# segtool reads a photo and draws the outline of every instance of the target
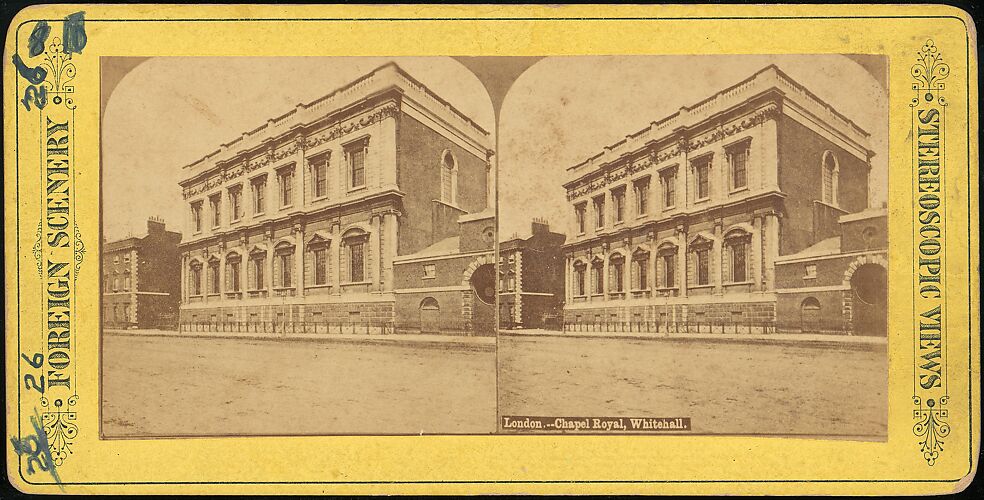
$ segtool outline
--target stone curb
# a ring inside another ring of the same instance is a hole
[[[416,338],[391,338],[397,335],[368,335],[363,338],[343,337],[332,334],[287,335],[283,336],[236,334],[225,332],[217,332],[207,335],[180,333],[135,333],[139,331],[110,330],[104,330],[104,333],[117,336],[127,336],[144,338],[157,337],[200,339],[216,339],[281,342],[289,341],[339,343],[358,345],[383,345],[409,347],[422,347],[440,349],[452,349],[478,351],[495,351],[496,345],[494,337],[488,337],[489,341],[452,341],[444,339],[427,340]]]

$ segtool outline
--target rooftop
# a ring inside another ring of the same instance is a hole
[[[567,168],[568,171],[575,171],[587,166],[602,166],[644,146],[649,142],[669,136],[677,129],[691,127],[734,108],[752,97],[771,89],[777,89],[788,98],[792,98],[809,111],[826,122],[836,127],[848,137],[871,154],[869,142],[870,134],[783,72],[775,65],[770,65],[755,73],[750,77],[703,100],[690,106],[682,106],[680,110],[660,120],[651,122],[650,126],[627,136],[623,139],[604,148],[603,152],[595,155],[578,164]]]
[[[234,158],[240,154],[263,145],[266,140],[287,133],[299,126],[312,123],[335,111],[386,89],[396,87],[401,89],[405,94],[436,112],[446,121],[462,130],[472,129],[487,141],[489,133],[470,118],[411,76],[394,62],[389,62],[307,104],[300,103],[293,109],[277,117],[269,119],[266,123],[243,133],[202,158],[182,167],[183,169],[200,170]],[[194,175],[194,171],[185,175]]]
[[[441,240],[415,253],[396,257],[393,262],[430,257],[435,257],[439,256],[452,255],[460,252],[459,248],[460,238],[456,236]]]

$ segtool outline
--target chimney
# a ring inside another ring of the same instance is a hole
[[[147,228],[148,234],[160,234],[165,232],[165,223],[163,219],[155,216],[148,217]]]
[[[531,225],[531,231],[533,235],[535,235],[549,232],[549,224],[547,220],[543,218],[534,218]]]

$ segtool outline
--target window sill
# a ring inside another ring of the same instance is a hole
[[[272,289],[275,291],[288,290],[293,290],[296,288],[293,286],[276,286]]]
[[[341,283],[341,286],[365,285],[371,285],[373,281],[355,281],[353,282],[345,282]]]
[[[692,202],[695,204],[700,204],[705,203],[710,201],[710,196],[706,196],[701,198],[697,198]]]
[[[309,289],[326,289],[331,287],[332,285],[328,283],[324,283],[322,284],[318,284],[308,285],[304,288]]]
[[[712,284],[702,284],[698,285],[692,285],[688,286],[688,289],[692,290],[703,289],[710,289],[714,287],[714,285]]]
[[[283,205],[280,206],[280,210],[286,210],[294,208],[292,202],[291,204]]]
[[[817,278],[817,276],[803,276],[802,279],[805,280],[816,280]]]
[[[423,278],[420,279],[431,280],[436,279],[436,276],[425,276],[427,275],[421,277]]]
[[[253,213],[253,218],[258,218],[266,215],[265,212],[260,211],[262,212]]]
[[[216,292],[212,292],[207,295],[209,297],[218,297],[222,294]]]
[[[592,297],[604,297],[604,294],[602,293],[595,293],[590,296]]]
[[[731,189],[729,193],[730,194],[735,194],[748,191],[749,190],[747,186],[748,185],[740,187]]]
[[[312,202],[318,202],[327,201],[328,197],[327,193],[326,195],[318,196],[314,196],[311,201]]]
[[[614,221],[613,227],[616,227],[622,225],[624,222],[624,220],[619,220],[615,222]]]
[[[671,211],[676,209],[675,205],[671,205],[669,206],[665,206],[663,207],[663,211],[666,212]]]
[[[636,219],[642,219],[648,217],[649,214],[647,213],[641,213],[636,216]]]
[[[670,286],[672,287],[659,287],[655,289],[655,291],[660,292],[668,292],[677,291],[679,287],[675,286]]]
[[[230,225],[232,224],[236,224],[242,221],[242,220],[241,216],[240,218],[237,218],[230,221]]]
[[[349,193],[355,193],[353,192],[363,191],[367,189],[367,185],[361,185],[359,186],[349,187],[348,190]]]
[[[743,280],[745,281],[741,281],[727,282],[722,285],[727,286],[734,286],[751,285],[755,284],[753,280]]]

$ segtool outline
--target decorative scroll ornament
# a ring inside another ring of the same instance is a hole
[[[44,411],[41,415],[41,421],[49,446],[54,464],[59,467],[72,452],[71,448],[78,433],[78,427],[74,422],[76,418],[76,413],[72,408],[77,404],[78,395],[73,395],[65,401],[59,398],[54,400],[53,404],[54,408]],[[49,407],[46,399],[42,398],[41,405],[45,408]]]
[[[74,248],[74,253],[75,271],[73,277],[73,281],[77,281],[79,272],[84,259],[84,256],[86,251],[81,232],[76,222],[74,230],[75,241]]]
[[[36,236],[36,240],[32,248],[32,253],[37,262],[36,265],[39,276],[43,277],[42,240],[42,228],[43,222],[39,220]]]
[[[943,449],[943,439],[949,435],[950,427],[946,420],[948,416],[948,410],[944,408],[947,400],[946,396],[940,398],[938,407],[936,399],[928,399],[924,406],[919,396],[913,396],[913,402],[919,407],[912,413],[917,422],[913,427],[913,433],[918,437],[922,438],[919,442],[921,451],[924,458],[930,466],[934,465]]]
[[[925,43],[917,54],[917,62],[912,66],[910,71],[911,75],[917,82],[913,84],[913,90],[924,90],[935,91],[944,90],[945,87],[943,81],[950,75],[950,69],[949,65],[943,62],[942,55],[931,39]]]

